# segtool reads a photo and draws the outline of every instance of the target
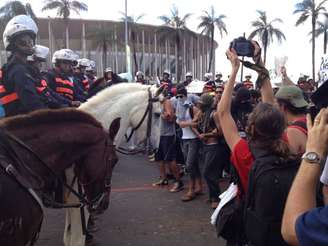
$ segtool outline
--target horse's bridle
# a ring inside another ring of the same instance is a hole
[[[145,120],[148,114],[147,126],[147,130],[146,135],[147,140],[149,140],[151,133],[152,122],[153,104],[154,103],[158,101],[158,98],[156,97],[152,97],[152,92],[151,94],[150,86],[147,91],[148,91],[148,103],[145,111],[141,119],[137,125],[136,127],[132,128],[131,132],[130,132],[129,136],[126,136],[126,142],[129,142],[136,130],[138,130],[141,126]],[[120,148],[116,148],[116,151],[122,154],[128,155],[132,155],[137,154],[143,152],[143,150],[141,150],[131,151],[122,147],[118,147]],[[149,145],[149,143],[146,144]],[[146,147],[149,148],[149,146]]]
[[[90,201],[88,201],[88,206],[89,204],[90,209],[95,210],[98,208],[102,201],[105,197],[107,192],[110,190],[111,186],[111,179],[106,176],[109,175],[110,168],[111,170],[114,165],[113,161],[114,162],[113,158],[107,158],[106,153],[105,154],[105,158],[109,160],[108,161],[106,165],[106,175],[104,184],[103,191],[93,199]],[[93,184],[95,181],[96,183],[96,179],[92,180],[87,183],[80,183],[82,182],[78,181],[79,190],[79,193],[82,194],[82,186],[85,187],[86,187]],[[106,141],[106,150],[110,148],[114,150],[115,151],[116,149],[114,144],[113,143],[109,143],[108,138]]]

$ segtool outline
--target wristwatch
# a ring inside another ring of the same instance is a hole
[[[317,164],[321,164],[321,160],[322,162],[320,155],[315,152],[307,152],[303,154],[302,159],[308,162],[309,163]]]

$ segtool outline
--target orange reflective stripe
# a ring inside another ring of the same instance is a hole
[[[55,80],[58,84],[59,83],[71,86],[72,88],[74,86],[73,82],[72,82],[68,80],[64,80],[60,78],[55,78]]]
[[[60,93],[64,93],[68,94],[73,95],[73,90],[66,88],[62,87],[58,87],[57,86],[56,91]]]
[[[41,84],[43,87],[47,87],[47,82],[45,80],[41,80]]]
[[[82,83],[85,89],[88,90],[90,86],[89,87],[89,83],[88,79],[86,79],[82,81]]]
[[[46,88],[47,87],[36,87],[36,88],[39,93],[43,92]]]
[[[0,93],[5,93],[6,91],[5,87],[2,85],[0,85]]]
[[[12,93],[6,96],[2,96],[4,97],[0,98],[0,101],[2,104],[3,105],[10,103],[18,99],[18,97],[17,93]]]

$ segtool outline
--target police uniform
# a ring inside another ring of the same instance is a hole
[[[76,94],[75,95],[79,100],[77,101],[85,102],[87,98],[88,92],[90,87],[88,78],[83,74],[81,73],[78,73],[74,74],[74,86]]]
[[[31,74],[35,79],[36,83],[36,89],[42,100],[47,106],[48,108],[53,109],[61,108],[70,106],[70,101],[56,93],[49,87],[47,82],[40,71],[34,67],[30,65],[29,64],[28,68]]]
[[[67,102],[68,101],[71,102],[75,100],[75,96],[74,91],[75,93],[74,83],[69,76],[59,72],[60,71],[56,68],[50,70],[45,74],[45,78],[47,82],[49,87],[55,92],[65,98]]]
[[[6,116],[13,116],[19,114],[27,113],[36,110],[40,109],[47,108],[47,106],[43,101],[41,97],[38,93],[36,87],[36,81],[29,70],[27,64],[23,63],[16,58],[12,57],[7,64],[4,65],[1,72],[0,81],[1,81],[0,88],[0,101],[4,108]]]

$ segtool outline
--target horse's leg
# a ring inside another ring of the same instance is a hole
[[[64,234],[64,246],[84,246],[86,237],[83,234],[81,218],[81,213],[79,208],[67,208],[66,211],[65,227]],[[73,194],[66,190],[64,194],[65,194],[65,203],[78,203],[79,201],[77,197]],[[74,171],[73,167],[66,170],[66,176],[67,184],[72,184],[74,177]],[[85,214],[85,221],[88,221],[89,214],[86,208],[84,208]],[[72,187],[77,191],[78,189],[77,184],[77,180]]]

